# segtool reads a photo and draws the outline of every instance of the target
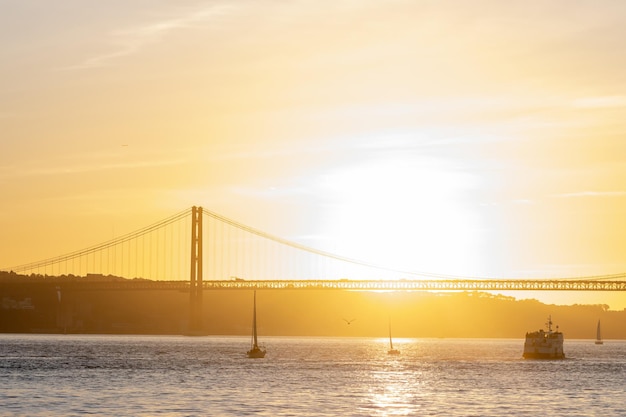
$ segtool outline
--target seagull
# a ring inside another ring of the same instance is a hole
[[[348,320],[344,318],[343,319],[349,326],[353,321],[357,320],[354,318],[350,320]]]

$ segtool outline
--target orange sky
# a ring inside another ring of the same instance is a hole
[[[3,197],[0,207],[0,268],[76,250],[137,229],[196,204],[254,227],[323,250],[398,268],[448,274],[503,277],[563,277],[626,272],[626,206],[626,4],[620,1],[570,2],[436,1],[346,1],[318,2],[231,1],[125,2],[36,2],[8,0],[0,4],[0,188]],[[613,308],[626,308],[626,294],[562,294],[540,295],[550,302],[605,302]]]

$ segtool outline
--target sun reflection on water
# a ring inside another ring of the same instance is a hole
[[[390,416],[409,415],[415,412],[416,406],[416,398],[415,400],[416,388],[413,382],[415,375],[409,375],[405,369],[400,371],[384,371],[375,373],[374,378],[376,382],[371,392],[371,404],[373,415],[380,416]]]
[[[414,362],[417,344],[415,339],[405,338],[393,338],[393,348],[400,350],[400,355],[391,355],[387,354],[390,344],[389,338],[377,338],[375,345],[379,354],[375,357],[376,365],[370,372],[370,386],[367,410],[362,410],[372,416],[393,416],[414,415],[416,410],[419,406],[419,391],[421,371],[419,365]]]

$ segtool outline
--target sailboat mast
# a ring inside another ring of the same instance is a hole
[[[388,324],[389,330],[389,337],[390,345],[390,349],[393,349],[393,346],[391,332],[391,321],[389,318],[389,326]]]
[[[253,312],[253,345],[255,348],[258,344],[257,339],[257,333],[256,314],[256,289],[254,292]]]

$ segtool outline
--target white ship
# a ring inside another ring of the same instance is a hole
[[[546,324],[548,329],[547,332],[542,329],[538,331],[526,333],[523,357],[527,359],[564,359],[563,345],[564,339],[563,335],[556,326],[556,331],[552,331],[552,325],[551,316],[549,316]]]

